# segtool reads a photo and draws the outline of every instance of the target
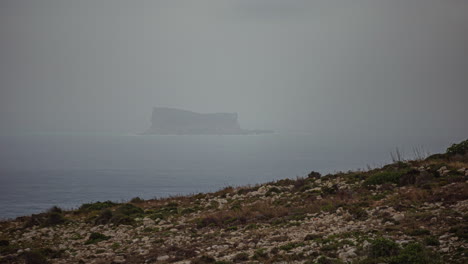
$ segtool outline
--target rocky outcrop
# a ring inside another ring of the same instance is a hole
[[[159,107],[154,107],[151,120],[152,125],[144,134],[180,135],[240,135],[253,134],[268,133],[272,131],[260,130],[246,130],[241,128],[238,122],[238,117],[236,113],[209,113],[205,114],[189,111],[171,108]]]

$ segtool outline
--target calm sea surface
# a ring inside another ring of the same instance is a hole
[[[396,146],[355,142],[349,145],[337,144],[340,142],[322,142],[315,140],[308,134],[275,134],[248,136],[146,136],[114,134],[46,134],[0,135],[0,219],[9,218],[41,212],[55,205],[68,209],[77,207],[86,202],[111,200],[116,201],[128,200],[137,196],[146,199],[181,194],[189,194],[216,190],[223,187],[260,183],[285,178],[293,178],[306,175],[312,170],[324,173],[381,165],[390,162],[389,152]],[[432,146],[425,146],[435,151],[442,149],[444,143]]]

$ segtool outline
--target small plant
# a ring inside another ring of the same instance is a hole
[[[23,255],[24,259],[26,264],[48,264],[50,263],[44,255],[40,252],[36,250],[28,252],[25,252]]]
[[[135,197],[131,199],[130,202],[130,203],[134,203],[138,204],[139,203],[143,203],[144,201],[145,200],[139,197]]]
[[[412,243],[406,244],[403,248],[398,255],[391,258],[388,263],[391,264],[433,264],[440,263],[437,255],[433,254],[422,245],[413,241]]]
[[[304,246],[304,243],[298,243],[292,242],[287,244],[286,244],[279,247],[279,249],[286,251],[289,251],[295,248],[299,247]]]
[[[372,175],[367,179],[365,180],[364,185],[377,185],[381,184],[390,183],[398,184],[401,176],[405,173],[397,171],[396,172],[384,171],[385,172],[380,172]]]
[[[124,204],[116,209],[116,213],[119,214],[127,215],[127,216],[139,214],[143,214],[145,212],[139,207],[135,206],[131,204]]]
[[[196,259],[191,261],[191,264],[203,264],[216,263],[216,259],[210,256],[204,255]]]
[[[449,155],[466,155],[464,154],[468,153],[468,139],[466,140],[461,142],[457,144],[453,144],[452,146],[447,149],[446,153]]]
[[[281,193],[281,190],[280,189],[276,187],[273,187],[269,189],[265,194],[265,196],[267,196],[268,197],[274,195],[272,194],[276,194]]]
[[[252,257],[253,260],[263,260],[268,258],[268,253],[267,253],[265,248],[260,248],[255,251],[253,256]]]
[[[121,246],[121,244],[116,242],[112,244],[110,248],[115,251],[116,250],[120,248]]]
[[[308,178],[311,179],[319,179],[321,178],[321,174],[318,172],[312,171],[308,174]]]
[[[352,206],[348,211],[352,216],[354,219],[359,220],[365,220],[368,216],[368,212],[361,207],[357,206]]]
[[[94,244],[95,244],[102,241],[108,240],[112,237],[104,235],[100,233],[92,232],[87,241],[86,240],[85,245]]]
[[[109,209],[106,209],[102,210],[98,217],[94,220],[94,224],[97,225],[101,225],[109,223],[113,216],[113,214],[111,210]]]
[[[304,241],[316,240],[321,239],[322,239],[322,235],[316,234],[309,234],[305,236]]]
[[[398,255],[400,249],[399,245],[392,240],[384,238],[377,238],[371,242],[371,244],[369,248],[369,255],[371,258],[388,257],[394,256]]]
[[[237,263],[240,262],[244,262],[249,260],[249,255],[247,253],[243,252],[241,253],[236,254],[232,260]]]
[[[425,245],[430,246],[439,246],[440,244],[440,243],[439,239],[433,236],[428,236],[430,237],[426,237],[424,240]]]
[[[54,211],[55,212],[50,212],[48,213],[44,223],[43,222],[42,226],[47,227],[61,224],[66,222],[66,220],[61,213]]]
[[[430,235],[430,231],[426,229],[422,229],[418,228],[420,229],[415,229],[411,230],[408,232],[407,233],[408,235],[413,236],[417,236]]]
[[[87,203],[80,206],[79,211],[83,211],[87,212],[92,211],[98,211],[115,206],[116,205],[117,205],[116,203],[109,201],[101,202],[97,201],[99,202],[91,203]]]

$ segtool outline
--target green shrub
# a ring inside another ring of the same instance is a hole
[[[312,171],[308,174],[308,178],[313,179],[319,179],[321,178],[321,174],[318,172]]]
[[[377,238],[371,242],[371,244],[369,248],[369,257],[373,258],[388,257],[395,256],[399,253],[400,248],[398,244],[392,240],[384,238]]]
[[[131,203],[143,203],[145,200],[139,197],[135,197],[131,199],[130,202]]]
[[[199,257],[194,260],[191,261],[191,264],[203,264],[216,263],[216,259],[210,256],[204,255],[200,257]]]
[[[103,209],[98,216],[94,221],[94,224],[97,225],[101,225],[108,224],[113,216],[113,214],[111,210],[109,209]]]
[[[304,246],[304,243],[296,243],[292,242],[287,244],[286,244],[279,247],[279,249],[286,251],[289,251],[295,248],[299,247]]]
[[[439,263],[438,256],[433,254],[429,251],[422,245],[416,242],[412,242],[404,246],[398,255],[390,258],[388,263],[391,264],[434,264]]]
[[[380,172],[372,175],[368,178],[365,180],[364,185],[376,185],[380,184],[391,183],[398,184],[401,176],[405,173],[400,171],[393,172],[387,171],[383,171],[385,172]]]
[[[62,214],[57,212],[52,212],[47,214],[47,219],[46,217],[45,221],[42,226],[47,227],[61,224],[66,222],[66,220]]]
[[[430,231],[426,229],[414,229],[407,232],[408,235],[413,236],[417,236],[430,235]]]
[[[88,239],[85,243],[85,245],[91,244],[95,244],[99,242],[107,240],[111,238],[110,236],[106,236],[100,233],[92,232]]]
[[[40,252],[36,250],[28,252],[25,252],[23,255],[24,259],[26,264],[48,264],[50,263],[44,255]]]
[[[253,260],[263,260],[268,258],[268,253],[267,253],[265,248],[260,248],[255,251],[253,256],[252,257]]]
[[[352,207],[348,209],[348,211],[352,216],[354,219],[359,220],[365,220],[368,216],[368,215],[367,211],[362,208],[363,207],[357,206],[352,206]]]
[[[91,203],[86,203],[80,206],[79,210],[88,212],[91,211],[98,211],[115,206],[116,205],[117,205],[116,203],[109,201],[101,202],[97,201],[99,202]]]
[[[468,240],[468,224],[461,224],[454,226],[451,228],[450,228],[449,232],[453,233],[458,237],[465,240]]]
[[[234,256],[233,261],[236,262],[244,262],[249,260],[249,255],[247,253],[243,252],[244,253],[239,253]]]
[[[276,194],[281,193],[281,190],[280,189],[276,187],[273,187],[269,189],[265,194],[265,196],[267,196],[268,197],[274,195],[272,194]]]
[[[135,206],[131,204],[123,204],[123,205],[117,208],[115,212],[117,213],[115,214],[120,214],[128,216],[140,214],[142,214],[145,212],[139,207]]]
[[[135,221],[133,217],[119,213],[115,213],[110,220],[110,223],[112,223],[116,225],[131,225],[135,223]]]
[[[446,153],[449,155],[466,155],[464,154],[468,153],[468,139],[457,144],[453,144],[452,146],[447,149]]]
[[[308,241],[313,240],[322,239],[322,235],[316,234],[309,234],[305,236],[304,241]]]
[[[25,221],[24,227],[29,227],[36,226],[47,227],[61,224],[66,222],[66,220],[62,214],[62,210],[58,207],[54,206],[45,213],[31,215],[26,222]]]
[[[429,236],[424,239],[424,243],[429,246],[439,246],[440,244],[440,243],[439,239],[433,236]]]

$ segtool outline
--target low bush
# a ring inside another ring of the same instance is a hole
[[[396,256],[399,252],[400,248],[398,244],[392,240],[384,238],[377,238],[371,242],[369,249],[369,257],[374,258],[387,257]]]
[[[38,214],[34,214],[29,217],[25,223],[24,226],[26,228],[34,226],[48,227],[57,225],[62,224],[66,222],[66,220],[62,213],[61,209],[55,206],[44,213]]]
[[[35,250],[32,251],[23,253],[23,257],[25,261],[26,264],[48,264],[50,263],[44,255],[40,252]]]
[[[200,257],[199,257],[194,260],[191,261],[191,264],[203,264],[216,263],[216,259],[210,256],[204,255]]]
[[[139,207],[135,206],[131,204],[124,204],[116,209],[115,213],[118,214],[120,214],[128,216],[140,214],[142,214],[145,212]]]
[[[91,203],[86,203],[81,205],[79,209],[79,211],[83,211],[87,212],[92,211],[98,211],[115,206],[118,204],[110,201],[101,202],[97,201],[99,202]]]
[[[109,209],[105,209],[100,212],[100,213],[94,221],[94,224],[97,225],[101,225],[108,224],[113,216],[113,214],[111,210]]]
[[[400,180],[400,177],[406,172],[398,171],[394,171],[396,172],[390,171],[384,171],[372,175],[365,180],[364,185],[377,185],[381,184],[390,183],[398,184]]]
[[[424,240],[425,245],[430,246],[439,246],[440,244],[440,243],[439,239],[433,236],[428,236],[430,237],[426,237]]]
[[[452,146],[447,149],[446,153],[449,155],[464,155],[468,153],[468,139],[457,144],[453,144]]]
[[[92,232],[88,239],[85,243],[85,245],[91,244],[95,244],[102,241],[108,240],[112,237],[104,235],[100,233]]]
[[[431,252],[422,245],[416,242],[412,242],[405,245],[398,255],[393,257],[389,259],[388,263],[391,264],[436,264],[440,263],[439,257]]]
[[[237,263],[242,262],[248,261],[249,259],[249,254],[244,252],[242,253],[240,253],[236,254],[232,260]]]
[[[130,202],[131,203],[138,203],[136,204],[140,203],[143,203],[145,200],[139,197],[135,197],[131,199]]]

